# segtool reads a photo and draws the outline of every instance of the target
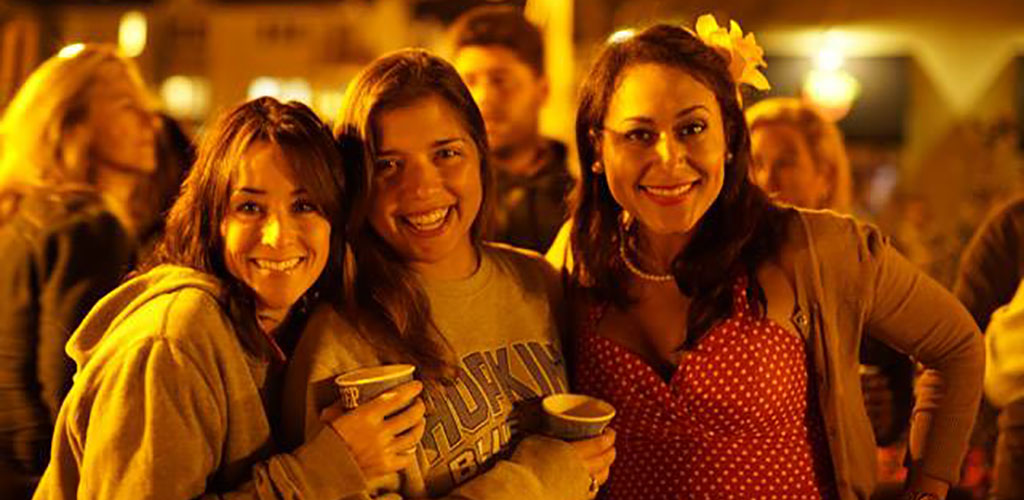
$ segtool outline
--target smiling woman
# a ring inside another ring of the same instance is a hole
[[[729,45],[678,26],[658,25],[611,40],[603,49],[582,85],[575,129],[582,173],[572,212],[570,290],[577,321],[572,349],[575,389],[610,402],[620,410],[611,425],[620,431],[620,459],[611,470],[606,499],[715,498],[737,494],[752,498],[869,499],[874,486],[874,443],[860,388],[858,348],[865,333],[926,364],[910,447],[914,463],[908,484],[912,498],[941,498],[956,479],[979,398],[983,359],[977,327],[954,298],[907,263],[874,228],[834,214],[776,206],[749,178],[750,138],[736,88],[750,72],[743,69],[744,56],[760,52],[752,41]]]
[[[308,190],[295,184],[289,160],[279,146],[266,142],[252,144],[244,156],[235,176],[227,214],[221,224],[221,236],[224,240],[224,261],[229,272],[247,285],[259,299],[256,313],[261,329],[272,330],[283,321],[290,308],[313,284],[325,268],[330,249],[331,225],[311,199]]]
[[[561,288],[554,270],[537,254],[482,242],[492,191],[483,118],[452,65],[422,50],[404,50],[377,59],[350,84],[336,132],[353,160],[346,163],[349,178],[365,180],[352,191],[359,208],[350,224],[356,268],[352,299],[344,311],[323,307],[314,312],[289,367],[284,415],[286,432],[295,443],[314,438],[324,425],[317,416],[340,396],[332,381],[340,374],[363,367],[393,363],[413,364],[428,388],[423,392],[426,404],[383,420],[357,407],[350,415],[366,420],[364,428],[414,420],[416,430],[404,436],[394,432],[375,448],[377,436],[357,432],[359,428],[341,428],[369,496],[397,493],[406,498],[508,499],[537,498],[580,500],[594,495],[614,458],[613,433],[571,443],[539,435],[539,399],[545,395],[567,390],[560,348]],[[403,449],[390,443],[413,437]]]
[[[57,418],[52,460],[40,483],[36,498],[147,498],[188,499],[232,492],[262,498],[341,498],[359,484],[335,458],[345,453],[345,445],[331,426],[291,453],[273,448],[271,430],[275,420],[282,367],[309,308],[320,302],[339,306],[345,238],[341,223],[348,211],[339,155],[330,132],[306,106],[263,98],[242,105],[227,114],[210,130],[201,146],[198,159],[168,217],[166,232],[151,260],[134,277],[104,298],[84,321],[66,348],[78,365],[75,384]],[[342,426],[348,417],[336,417],[328,422]],[[413,395],[395,399],[403,404]]]

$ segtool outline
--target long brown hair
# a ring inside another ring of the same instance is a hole
[[[724,185],[718,197],[700,220],[688,245],[672,262],[672,273],[681,292],[692,299],[687,320],[687,338],[683,348],[692,348],[713,324],[730,315],[732,278],[746,273],[752,295],[763,312],[765,298],[754,272],[758,265],[777,252],[783,215],[759,188],[751,183],[747,174],[751,160],[749,133],[726,60],[685,28],[661,24],[643,30],[625,40],[612,42],[604,47],[582,85],[576,121],[576,136],[582,177],[573,194],[571,239],[573,258],[577,264],[572,271],[573,283],[593,300],[626,307],[632,300],[623,284],[629,282],[629,275],[619,256],[622,208],[614,199],[604,176],[593,173],[589,167],[600,160],[595,139],[603,124],[609,103],[625,69],[640,63],[653,63],[677,68],[690,74],[714,93],[722,113],[730,161],[726,161]]]
[[[346,155],[347,176],[352,182],[355,204],[350,229],[357,270],[352,284],[353,298],[347,312],[355,319],[360,333],[366,337],[384,359],[408,362],[417,365],[427,379],[443,380],[453,375],[456,360],[450,346],[433,322],[428,300],[409,266],[373,229],[366,221],[368,205],[372,195],[372,174],[375,151],[375,119],[381,112],[406,106],[428,96],[436,96],[448,103],[472,139],[479,153],[483,200],[481,208],[471,227],[471,241],[479,251],[493,204],[492,173],[488,164],[488,150],[484,121],[468,90],[453,67],[446,61],[424,50],[406,49],[383,56],[366,67],[349,86],[335,131],[336,136]]]
[[[192,268],[216,276],[226,285],[225,298],[235,326],[245,333],[251,333],[255,325],[255,294],[248,286],[229,272],[223,258],[224,244],[219,227],[227,214],[233,178],[245,154],[254,143],[263,142],[274,144],[290,159],[290,169],[297,183],[307,190],[312,201],[332,226],[328,261],[321,275],[300,301],[312,306],[309,302],[324,301],[341,306],[346,234],[343,224],[350,209],[340,155],[330,131],[308,107],[298,102],[281,103],[270,97],[263,97],[243,104],[224,114],[205,135],[198,150],[198,157],[168,215],[164,234],[152,256],[140,269],[145,270],[161,264],[173,264]],[[242,335],[249,348],[265,353],[257,335]]]

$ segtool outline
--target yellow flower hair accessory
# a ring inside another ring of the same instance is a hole
[[[760,72],[759,67],[765,67],[764,50],[757,44],[753,33],[749,33],[744,37],[739,25],[734,21],[730,21],[729,30],[719,26],[713,15],[706,14],[699,17],[695,26],[698,37],[706,44],[714,49],[728,61],[729,65],[728,69],[737,85],[744,84],[750,85],[759,90],[770,90],[770,85],[766,77]]]

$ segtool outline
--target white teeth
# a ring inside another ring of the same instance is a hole
[[[691,189],[695,183],[689,183],[673,188],[667,188],[648,186],[643,186],[644,189],[652,194],[660,196],[678,196],[682,195]]]
[[[448,214],[451,207],[445,207],[414,215],[407,215],[403,217],[408,223],[418,230],[425,231],[436,229],[440,227],[444,222]]]
[[[288,271],[296,267],[303,259],[299,257],[294,258],[282,261],[277,261],[261,259],[253,259],[253,261],[260,269],[279,271]]]

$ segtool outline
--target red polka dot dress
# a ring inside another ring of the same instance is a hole
[[[732,316],[711,330],[684,358],[668,384],[637,355],[615,342],[593,333],[603,309],[596,309],[577,342],[576,390],[605,399],[618,409],[612,425],[617,432],[617,457],[600,497],[617,500],[702,499],[837,499],[821,416],[814,401],[814,389],[808,386],[808,362],[802,339],[770,320],[756,318],[747,300],[745,279],[736,283]]]

